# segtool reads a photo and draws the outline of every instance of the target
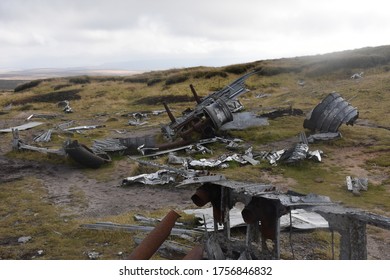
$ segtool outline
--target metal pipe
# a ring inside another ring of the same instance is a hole
[[[131,254],[129,258],[131,260],[149,260],[162,244],[169,236],[174,225],[175,225],[176,220],[181,216],[173,210],[171,210],[157,226],[152,230],[134,250]]]
[[[190,88],[197,103],[198,104],[202,103],[201,102],[201,100],[198,95],[193,85],[191,84],[190,83]]]
[[[166,102],[163,102],[164,107],[172,123],[175,123],[176,121],[176,120],[168,106]]]

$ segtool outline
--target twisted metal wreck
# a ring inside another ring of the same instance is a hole
[[[310,131],[329,132],[337,132],[340,126],[344,123],[348,125],[353,125],[357,119],[359,115],[358,110],[345,100],[340,94],[336,93],[330,93],[327,97],[322,100],[308,115],[306,119],[304,120],[303,127],[312,130]]]

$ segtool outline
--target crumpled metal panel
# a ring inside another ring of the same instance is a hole
[[[313,131],[328,132],[337,132],[340,126],[344,123],[348,125],[352,125],[357,120],[359,114],[357,108],[353,107],[337,93],[330,93],[321,103],[316,106],[304,121],[303,127]]]
[[[168,170],[158,170],[157,172],[148,174],[142,174],[130,177],[124,178],[122,181],[122,186],[127,185],[135,184],[136,183],[140,183],[148,185],[158,185],[167,184],[173,182],[175,182],[175,179],[173,175],[174,173]]]

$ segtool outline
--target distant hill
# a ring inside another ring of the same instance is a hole
[[[44,68],[30,69],[11,71],[6,71],[0,72],[0,80],[29,80],[40,79],[61,77],[80,76],[84,75],[93,76],[127,76],[139,73],[139,71],[135,71],[114,69],[101,69],[85,68],[79,67],[81,68]]]
[[[21,83],[39,79],[80,76],[131,76],[135,75],[133,79],[143,79],[151,81],[157,81],[161,79],[161,75],[165,76],[184,70],[199,74],[212,75],[241,74],[255,69],[265,76],[271,76],[290,72],[299,73],[304,77],[308,77],[312,78],[329,75],[333,78],[349,76],[358,71],[379,66],[383,66],[385,71],[390,71],[390,45],[375,47],[367,47],[359,49],[343,51],[319,55],[263,60],[219,67],[195,67],[146,72],[129,70],[107,69],[98,69],[85,67],[69,68],[48,68],[30,69],[14,71],[4,71],[0,72],[0,90],[11,90]],[[215,69],[211,72],[208,70]]]

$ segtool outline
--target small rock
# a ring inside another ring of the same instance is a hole
[[[19,238],[18,239],[18,243],[23,243],[23,244],[28,242],[33,238],[30,236],[23,236]]]
[[[324,179],[320,177],[318,177],[313,180],[317,183],[323,183],[324,181]]]
[[[45,250],[38,250],[37,253],[39,256],[43,255],[44,251]]]

